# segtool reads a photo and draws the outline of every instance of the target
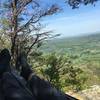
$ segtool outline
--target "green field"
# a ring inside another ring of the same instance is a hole
[[[78,66],[85,70],[86,74],[87,75],[89,76],[88,83],[89,85],[100,84],[100,34],[94,34],[90,35],[77,37],[68,38],[54,39],[49,41],[43,44],[45,45],[41,47],[41,50],[46,53],[55,52],[56,52],[61,55],[63,55],[67,54],[72,59],[74,66]]]

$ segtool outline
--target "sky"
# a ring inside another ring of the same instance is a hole
[[[100,32],[100,2],[97,2],[95,6],[95,7],[92,5],[85,6],[81,5],[80,8],[72,10],[70,6],[69,8],[69,5],[64,3],[64,0],[42,0],[40,1],[44,2],[42,1],[47,2],[43,4],[49,5],[55,3],[57,3],[63,10],[58,13],[55,14],[55,15],[47,17],[43,22],[44,23],[47,25],[46,29],[48,30],[52,30],[57,34],[61,34],[61,37],[65,37],[76,36],[80,35],[91,34],[95,33]]]

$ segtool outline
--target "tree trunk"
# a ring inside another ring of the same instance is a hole
[[[13,20],[13,33],[11,39],[12,37],[11,42],[12,42],[11,51],[12,59],[12,63],[15,67],[16,63],[18,54],[16,53],[18,53],[17,46],[17,28],[18,24],[18,20],[17,16],[18,18],[17,13],[17,0],[14,0],[12,4]]]

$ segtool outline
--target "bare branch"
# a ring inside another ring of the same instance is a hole
[[[37,42],[39,38],[39,36],[38,34],[35,40],[29,48],[28,52],[27,50],[27,55],[28,55],[32,48]]]
[[[22,0],[22,2],[20,2],[20,4],[17,10],[17,15],[21,13],[25,8],[28,4],[33,3],[34,3],[38,8],[39,6],[38,2],[37,2],[33,0],[25,0],[27,1],[23,0],[25,1]]]

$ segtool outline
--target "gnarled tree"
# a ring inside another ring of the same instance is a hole
[[[34,0],[2,0],[0,10],[1,15],[0,16],[0,33],[1,37],[3,37],[7,36],[7,38],[10,44],[11,44],[10,51],[11,49],[11,54],[13,59],[13,63],[16,67],[17,59],[19,55],[22,51],[25,51],[27,54],[28,55],[33,47],[33,46],[38,45],[39,48],[41,41],[42,41],[48,38],[51,32],[52,31],[42,31],[43,26],[40,22],[41,19],[46,16],[51,15],[59,11],[59,7],[55,4],[54,4],[49,7],[44,7],[41,3],[40,1]]]

